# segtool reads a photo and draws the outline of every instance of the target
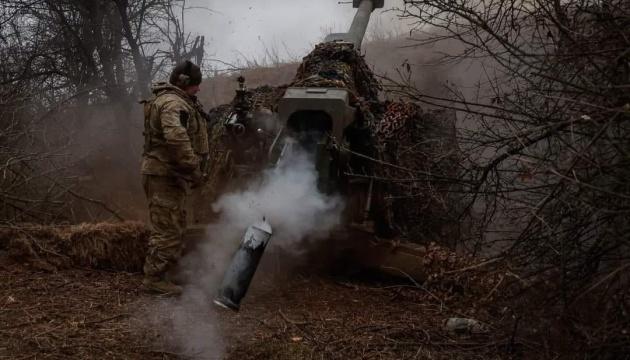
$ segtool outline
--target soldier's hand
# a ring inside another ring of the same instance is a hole
[[[203,173],[199,170],[195,170],[192,174],[191,179],[191,188],[195,189],[201,186],[206,182],[207,176],[207,175]]]

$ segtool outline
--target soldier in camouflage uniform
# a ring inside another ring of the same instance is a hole
[[[145,112],[145,145],[141,170],[144,190],[148,200],[151,232],[148,253],[145,260],[143,285],[147,290],[168,295],[179,295],[182,288],[165,277],[181,257],[186,220],[185,206],[186,196],[190,189],[202,184],[205,178],[208,150],[208,139],[206,123],[203,110],[196,97],[202,78],[200,68],[188,60],[174,67],[168,83],[158,83],[153,86],[153,99],[144,102]]]

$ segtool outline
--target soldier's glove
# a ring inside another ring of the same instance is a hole
[[[191,188],[194,189],[203,186],[207,179],[207,174],[203,173],[198,169],[192,173],[191,178]]]

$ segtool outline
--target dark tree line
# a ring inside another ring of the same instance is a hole
[[[94,137],[110,137],[110,147],[125,149],[119,157],[119,166],[134,167],[135,163],[123,163],[134,158],[128,154],[138,152],[139,115],[135,105],[139,99],[147,96],[150,83],[157,78],[162,78],[174,63],[186,58],[203,63],[204,38],[187,33],[184,24],[187,3],[182,0],[7,0],[0,5],[0,173],[0,201],[0,219],[7,222],[24,221],[63,221],[73,217],[68,211],[73,205],[72,199],[91,202],[107,213],[116,213],[108,205],[76,192],[77,172],[72,170],[90,155],[77,155],[77,143],[92,141],[84,134],[93,127]]]

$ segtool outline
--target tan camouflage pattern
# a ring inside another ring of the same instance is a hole
[[[186,214],[185,207],[186,187],[181,180],[174,178],[159,176],[143,175],[143,187],[149,203],[149,223],[151,232],[147,255],[145,260],[144,269],[145,275],[160,277],[175,265],[181,256],[183,248],[183,236],[186,225]]]
[[[203,109],[196,98],[189,96],[182,90],[167,83],[157,83],[153,88],[154,98],[145,102],[145,149],[141,169],[142,175],[175,176],[191,181],[193,172],[207,170],[200,167],[209,153],[208,134],[205,120],[202,115]]]
[[[183,248],[183,236],[187,223],[185,206],[187,191],[192,183],[208,170],[202,168],[207,162],[207,156],[209,151],[207,126],[202,107],[195,98],[190,96],[180,89],[167,83],[158,83],[153,88],[154,98],[144,102],[145,118],[145,144],[141,169],[145,194],[149,203],[149,222],[151,233],[144,269],[145,275],[151,277],[161,277],[178,262],[181,256]]]

